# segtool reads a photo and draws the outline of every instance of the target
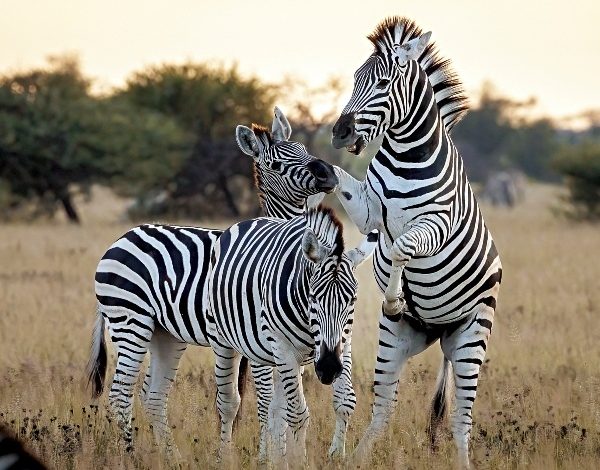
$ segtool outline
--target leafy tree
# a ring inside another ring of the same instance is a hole
[[[168,208],[184,215],[205,215],[221,214],[223,205],[227,206],[232,215],[239,216],[243,210],[238,203],[242,192],[252,192],[253,180],[252,166],[248,158],[241,154],[235,142],[235,129],[238,124],[248,125],[253,122],[266,124],[271,122],[277,88],[263,84],[258,79],[242,77],[235,67],[227,68],[188,63],[183,65],[164,65],[148,68],[132,75],[120,96],[137,107],[157,111],[174,119],[193,137],[187,149],[183,164],[174,177],[168,192]],[[154,175],[148,173],[148,186],[156,184]],[[256,211],[258,199],[254,198],[252,211]]]
[[[558,146],[557,131],[553,123],[547,119],[532,120],[525,118],[535,100],[516,101],[499,95],[490,84],[484,84],[481,95],[479,105],[471,110],[453,131],[453,138],[464,160],[470,179],[480,181],[486,179],[490,173],[507,168],[517,168],[534,178],[546,180],[556,179],[556,175],[552,170],[550,161]]]
[[[73,203],[73,194],[77,191],[87,192],[93,182],[110,182],[130,191],[138,185],[136,177],[150,171],[162,175],[162,183],[166,184],[181,158],[177,155],[185,136],[175,122],[155,113],[137,112],[126,103],[115,99],[101,99],[90,96],[90,82],[81,74],[77,60],[71,57],[51,59],[49,69],[37,69],[0,78],[0,184],[6,213],[32,202],[38,213],[53,214],[61,205],[70,221],[79,223],[80,217]]]
[[[553,164],[557,171],[564,176],[567,187],[569,191],[568,200],[573,207],[569,214],[575,218],[579,219],[600,221],[600,140],[587,140],[577,145],[565,146],[559,150],[554,159]]]

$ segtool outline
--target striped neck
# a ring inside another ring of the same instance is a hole
[[[301,215],[304,213],[304,208],[305,200],[303,200],[301,204],[285,201],[277,197],[270,195],[266,192],[260,192],[261,205],[263,213],[266,217],[273,217],[288,220]]]
[[[397,103],[397,109],[408,108],[405,116],[397,123],[387,130],[378,154],[387,158],[391,157],[402,162],[411,163],[426,163],[433,157],[440,157],[445,158],[445,153],[439,151],[446,134],[443,122],[440,118],[439,110],[433,89],[430,84],[426,75],[416,62],[412,62],[403,90],[398,93],[396,99],[408,101],[404,103]]]

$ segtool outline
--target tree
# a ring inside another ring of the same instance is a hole
[[[548,180],[557,179],[550,164],[551,159],[556,150],[558,141],[556,128],[549,119],[528,119],[531,109],[536,100],[516,101],[499,95],[492,85],[487,83],[483,87],[478,107],[472,109],[452,132],[453,139],[464,160],[470,179],[483,181],[491,174],[503,169],[516,168],[537,179]]]
[[[140,113],[117,99],[97,98],[90,95],[90,81],[81,74],[77,60],[71,56],[51,59],[49,69],[37,69],[0,78],[0,180],[5,212],[10,212],[32,202],[36,210],[34,214],[53,214],[60,205],[71,222],[77,223],[81,219],[73,203],[73,194],[77,191],[87,192],[93,182],[109,182],[130,190],[138,185],[134,176],[150,171],[162,175],[163,185],[167,183],[171,168],[178,168],[178,153],[185,135],[172,120],[151,112]]]
[[[227,68],[188,63],[183,65],[164,65],[148,68],[132,75],[125,88],[119,95],[136,107],[157,111],[174,119],[192,136],[183,164],[174,177],[167,194],[169,208],[182,215],[207,215],[222,214],[221,206],[226,205],[232,215],[239,216],[244,210],[238,205],[239,192],[253,191],[253,175],[251,162],[241,154],[235,142],[235,129],[238,124],[248,125],[253,122],[266,124],[271,122],[277,88],[261,83],[258,79],[242,77],[235,67]],[[234,181],[242,182],[238,192],[233,187]],[[251,211],[256,212],[258,201],[256,197]],[[151,184],[153,176],[148,174]]]
[[[564,176],[569,193],[567,200],[571,205],[572,209],[568,214],[577,219],[600,221],[600,140],[588,140],[576,145],[565,146],[558,151],[554,158],[553,163],[556,170]]]

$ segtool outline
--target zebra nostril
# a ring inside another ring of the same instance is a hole
[[[349,128],[350,127],[346,127],[344,131],[340,134],[340,138],[343,139],[345,139],[349,137],[351,132]]]

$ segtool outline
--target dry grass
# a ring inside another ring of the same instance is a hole
[[[556,189],[537,186],[531,191],[527,203],[513,211],[483,208],[499,247],[505,273],[496,321],[475,407],[474,458],[480,468],[596,468],[600,459],[600,327],[597,319],[600,314],[600,239],[598,226],[578,225],[554,219],[548,208],[556,199]],[[83,369],[86,362],[94,313],[93,274],[97,261],[107,246],[130,226],[115,222],[121,203],[102,191],[90,208],[82,208],[85,225],[73,228],[61,222],[0,226],[0,420],[8,423],[52,468],[167,468],[153,444],[151,432],[140,408],[136,407],[136,450],[128,456],[118,444],[115,423],[106,418],[106,396],[94,407],[82,385]],[[440,353],[436,345],[411,361],[405,371],[399,392],[399,405],[385,439],[373,452],[374,467],[447,468],[455,456],[451,438],[434,454],[430,453],[424,431]],[[213,467],[218,440],[210,350],[192,347],[183,359],[170,404],[170,418],[180,450],[190,467]],[[359,270],[361,284],[354,343],[354,374],[358,404],[349,435],[348,449],[353,449],[370,416],[372,369],[377,345],[377,320],[381,298],[373,283],[369,265]],[[314,468],[323,468],[333,422],[329,390],[317,383],[311,369],[305,379],[312,419],[309,437],[309,457]],[[249,393],[241,426],[236,434],[237,464],[249,468],[255,468],[258,431],[254,402]],[[351,244],[360,238],[350,227],[346,232]]]

